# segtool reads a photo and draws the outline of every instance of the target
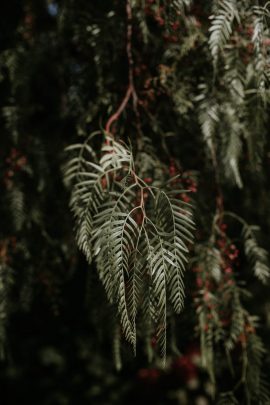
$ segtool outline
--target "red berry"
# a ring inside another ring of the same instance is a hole
[[[180,25],[179,21],[175,21],[177,22],[172,23],[172,30],[176,31],[180,26]]]
[[[203,279],[201,277],[197,277],[196,282],[197,287],[202,288],[203,284]]]

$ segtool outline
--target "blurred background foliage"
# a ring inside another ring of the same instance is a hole
[[[269,185],[268,96],[268,49],[267,28],[263,33],[263,57],[254,52],[253,6],[265,6],[265,2],[238,2],[242,23],[234,26],[232,37],[219,45],[209,42],[209,18],[220,6],[219,2],[188,1],[133,1],[133,36],[134,80],[139,101],[140,125],[143,132],[156,147],[160,158],[173,173],[177,170],[185,174],[195,208],[197,250],[192,251],[191,265],[186,278],[186,298],[184,312],[170,321],[170,348],[164,369],[157,357],[149,365],[143,344],[139,342],[136,358],[128,345],[113,338],[117,324],[93,265],[89,266],[76,246],[69,206],[69,194],[63,183],[64,148],[104,126],[121,101],[128,83],[128,63],[126,55],[126,13],[124,1],[46,0],[11,0],[3,5],[0,21],[0,97],[1,117],[0,180],[1,184],[0,273],[0,347],[2,360],[0,366],[0,403],[13,405],[30,404],[184,404],[207,405],[218,401],[222,404],[248,403],[245,385],[232,389],[237,384],[244,336],[242,330],[238,333],[232,356],[237,375],[229,373],[221,349],[216,359],[216,381],[220,398],[213,400],[213,382],[208,365],[201,364],[200,327],[207,332],[209,326],[199,324],[194,302],[199,299],[203,281],[197,274],[207,263],[202,249],[206,240],[222,251],[225,242],[231,267],[236,266],[236,278],[245,282],[245,288],[253,295],[243,303],[250,313],[260,316],[259,335],[268,349],[270,340],[269,287],[255,282],[242,241],[241,224],[231,216],[222,218],[223,233],[213,242],[213,219],[217,213],[221,187],[223,207],[244,219],[248,224],[260,226],[258,245],[268,249],[270,224]],[[119,118],[114,133],[126,140],[139,138],[136,112],[129,106]],[[266,381],[270,374],[269,355],[267,351],[263,356]],[[245,324],[243,328],[248,337],[256,333]],[[120,371],[115,370],[120,361],[123,365]],[[264,79],[257,79],[261,68]],[[217,51],[222,51],[222,59],[217,57]],[[269,403],[260,397],[259,404]],[[149,344],[155,350],[155,340]]]

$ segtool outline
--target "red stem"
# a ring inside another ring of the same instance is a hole
[[[130,85],[129,85],[126,92],[125,96],[120,105],[117,111],[112,115],[111,116],[107,122],[105,129],[106,132],[110,133],[110,129],[112,124],[117,120],[125,108],[129,100],[132,93],[132,89]]]
[[[127,22],[127,42],[126,49],[128,61],[129,81],[126,93],[120,105],[115,113],[111,115],[105,127],[106,132],[109,133],[111,132],[111,127],[114,122],[118,120],[120,116],[126,107],[131,97],[132,97],[133,101],[133,107],[137,120],[137,125],[139,121],[139,115],[137,107],[138,99],[134,85],[133,74],[133,67],[134,63],[132,55],[132,9],[131,5],[130,0],[127,0],[126,4]],[[138,126],[139,130],[140,128],[139,124]]]

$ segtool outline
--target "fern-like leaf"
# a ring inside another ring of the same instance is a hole
[[[231,35],[232,34],[233,24],[235,20],[239,21],[239,16],[236,3],[234,0],[224,0],[219,3],[219,7],[215,15],[210,16],[211,21],[211,25],[209,29],[210,34],[209,43],[210,48],[215,68],[218,60],[219,53],[223,50]]]
[[[269,281],[270,274],[270,270],[268,254],[266,250],[258,245],[254,232],[259,229],[255,226],[249,226],[245,224],[242,232],[244,240],[244,246],[246,255],[254,271],[255,276],[264,284]]]
[[[95,259],[100,279],[104,286],[109,302],[117,307],[124,335],[136,351],[137,319],[139,307],[143,308],[143,319],[147,319],[147,330],[152,331],[151,322],[157,336],[163,359],[166,354],[166,331],[168,299],[177,313],[183,308],[184,289],[183,273],[186,266],[188,250],[187,244],[192,243],[194,227],[189,207],[177,197],[183,190],[174,190],[171,183],[166,185],[164,189],[158,188],[158,182],[153,186],[148,186],[136,173],[135,162],[131,150],[125,145],[112,139],[109,135],[106,135],[97,157],[88,143],[91,137],[83,144],[70,147],[70,152],[77,152],[78,156],[73,157],[65,167],[66,183],[73,185],[70,203],[76,223],[78,245],[85,255],[89,263]],[[145,176],[151,170],[162,173],[162,164],[157,160],[152,147],[141,152],[149,165],[139,164],[139,170]],[[138,157],[136,162],[142,162],[142,157]]]

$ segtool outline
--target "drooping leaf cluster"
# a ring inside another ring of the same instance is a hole
[[[76,222],[78,244],[90,263],[95,258],[98,273],[106,291],[110,303],[117,306],[125,338],[136,348],[137,314],[140,313],[144,322],[142,326],[147,338],[155,333],[160,344],[162,356],[166,356],[166,332],[167,306],[171,305],[179,314],[183,306],[184,295],[183,274],[186,265],[188,251],[187,244],[193,244],[193,222],[189,205],[178,197],[186,191],[178,188],[177,176],[170,179],[166,169],[153,153],[149,155],[145,152],[134,157],[131,149],[106,135],[99,153],[91,147],[92,135],[82,144],[78,144],[68,147],[67,151],[78,152],[68,163],[65,168],[65,180],[72,185],[71,208],[74,214]],[[139,165],[141,159],[147,161],[146,165]],[[144,177],[150,172],[153,177]]]
[[[200,366],[208,372],[215,401],[219,403],[269,403],[269,397],[262,368],[267,355],[261,338],[257,312],[266,316],[258,302],[261,288],[268,289],[269,269],[267,248],[270,223],[268,170],[269,166],[269,4],[265,1],[214,0],[210,2],[182,0],[171,1],[139,0],[92,2],[70,0],[59,3],[56,15],[48,17],[48,26],[42,31],[36,5],[30,1],[17,25],[16,40],[1,50],[0,63],[3,94],[1,128],[6,139],[3,151],[2,180],[4,201],[0,208],[4,222],[0,243],[0,342],[5,347],[6,326],[11,309],[30,308],[33,297],[42,291],[58,314],[62,281],[73,272],[63,275],[63,268],[75,269],[77,261],[74,239],[86,258],[90,276],[96,270],[116,319],[111,331],[114,336],[113,350],[117,369],[126,364],[121,355],[125,337],[135,349],[137,342],[144,341],[150,362],[158,360],[157,351],[164,358],[185,349],[194,339],[200,348]],[[61,178],[62,152],[67,145],[68,156],[64,168],[65,182],[71,194],[70,205],[75,225],[75,239],[71,233],[72,217],[67,209],[67,199]],[[264,237],[260,240],[256,225],[261,225]],[[195,215],[195,232],[190,207],[191,201]],[[230,375],[228,385],[221,377]]]

